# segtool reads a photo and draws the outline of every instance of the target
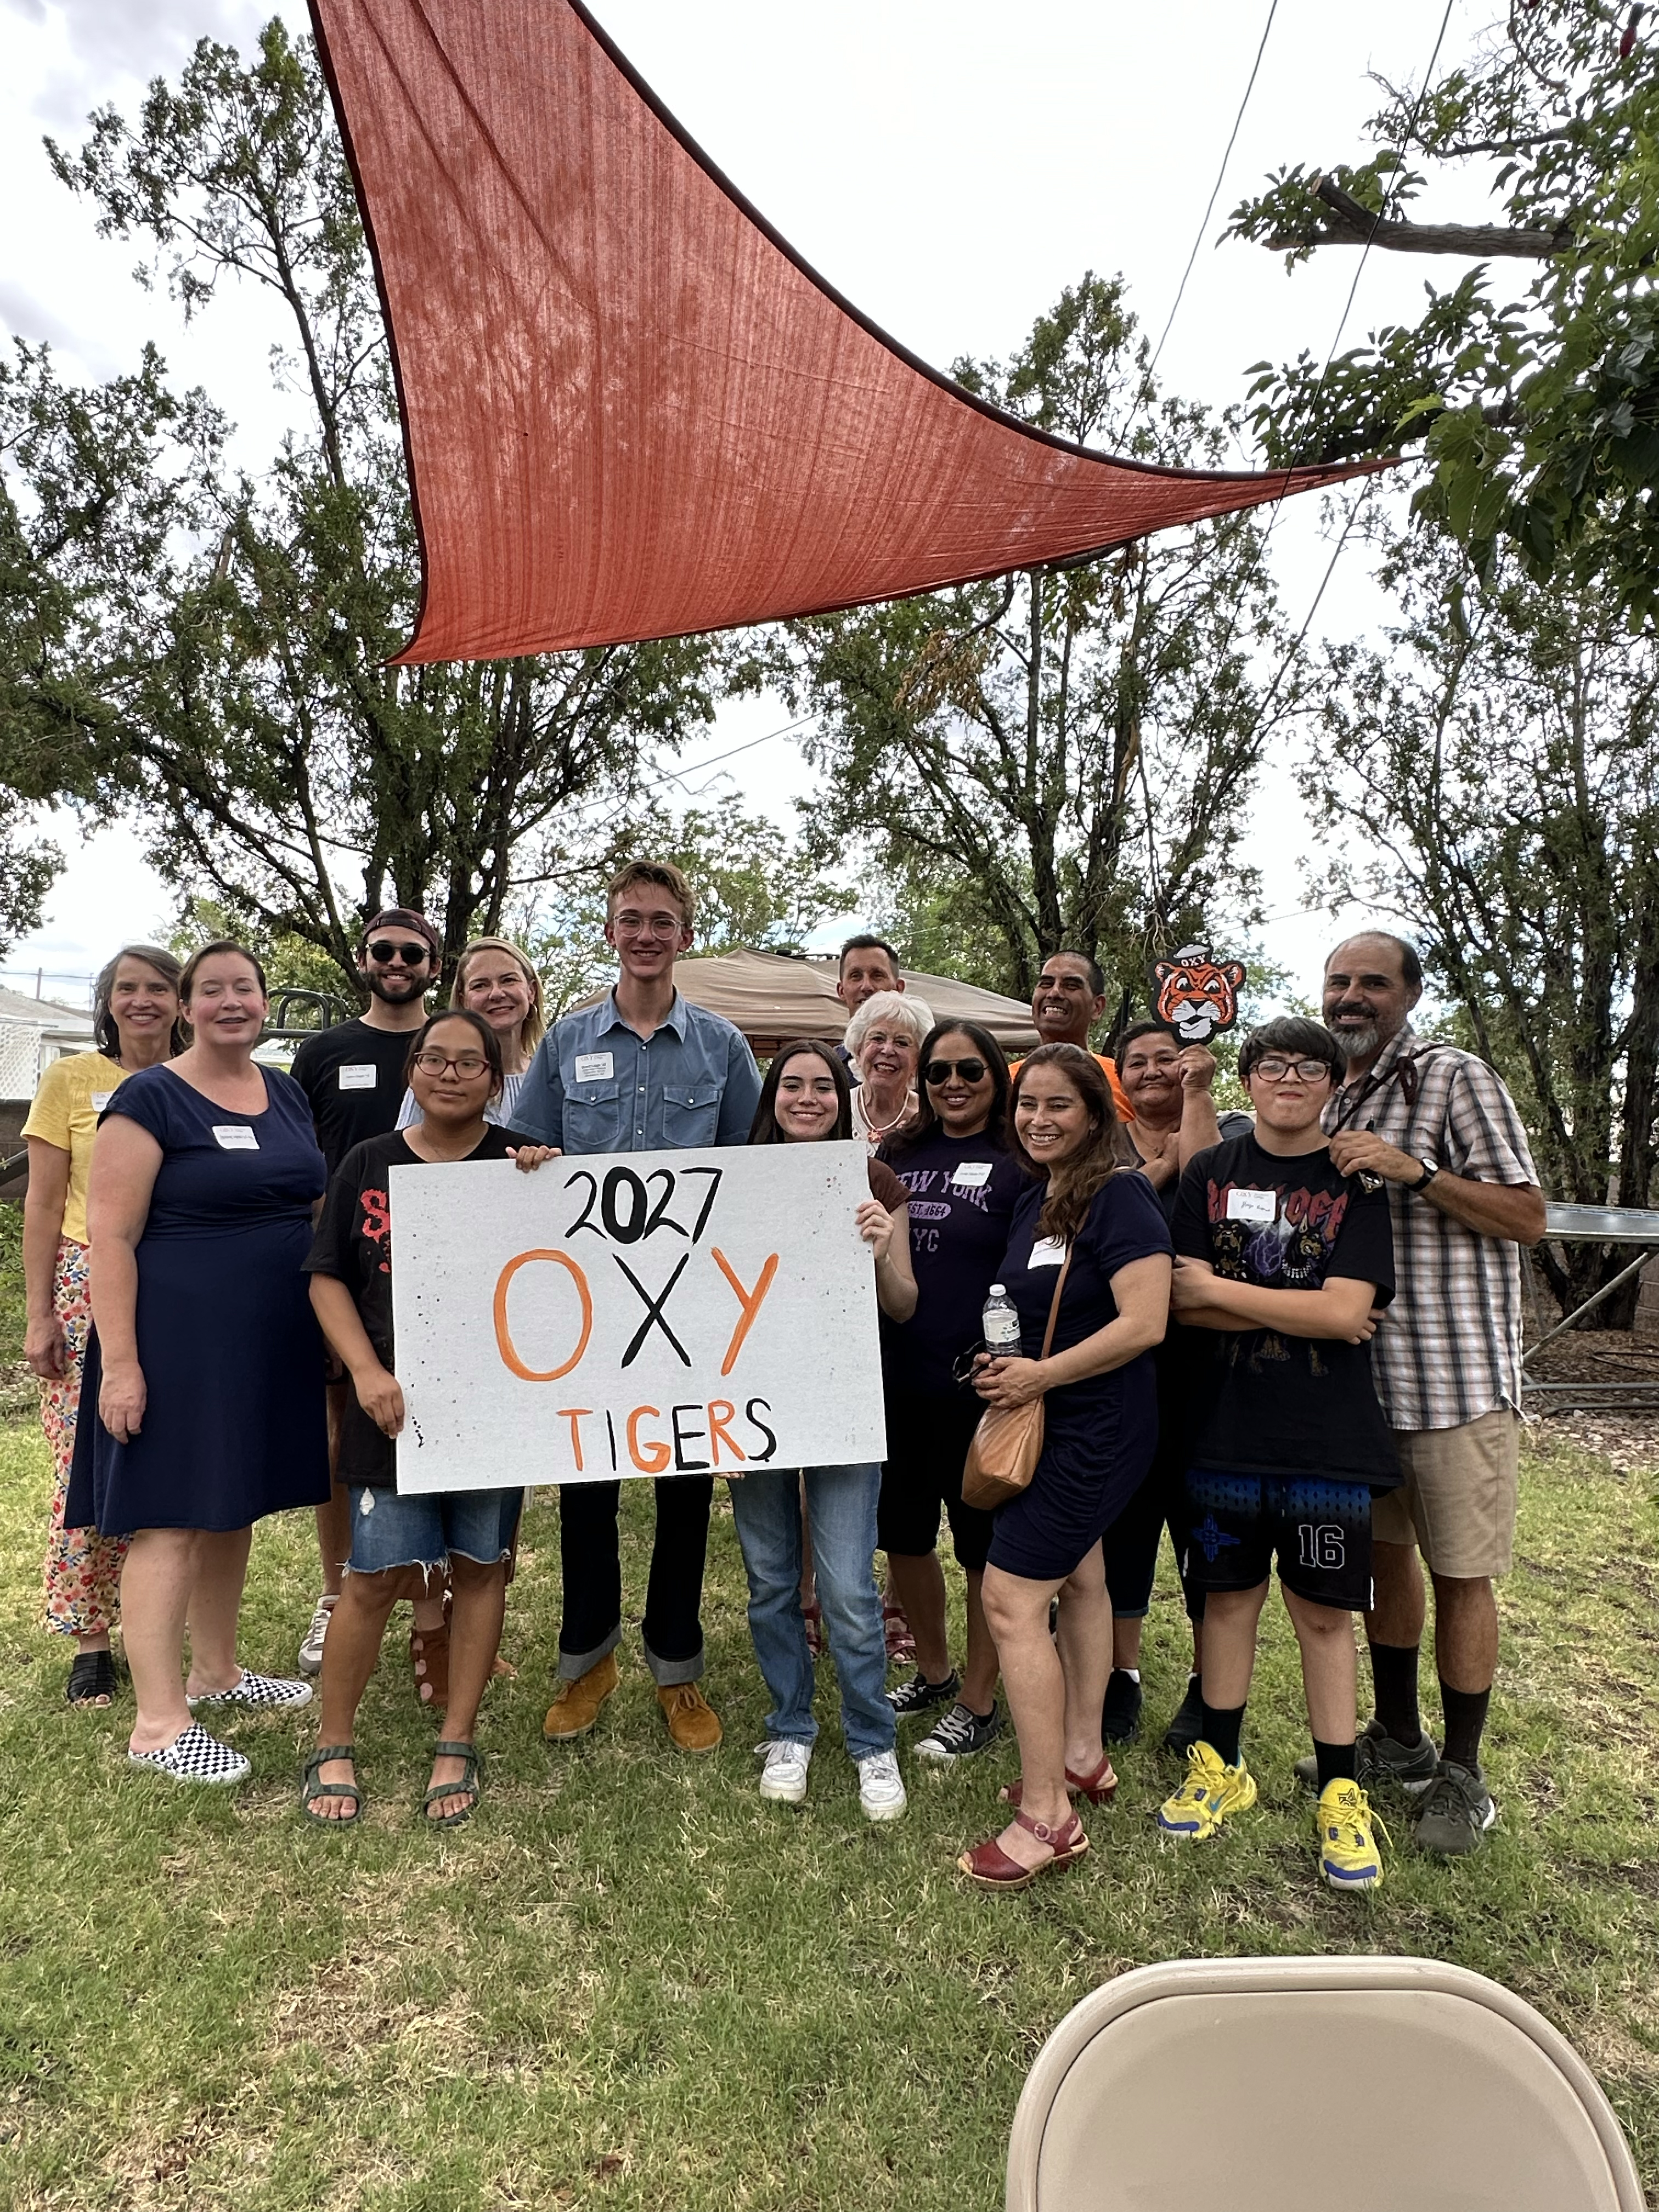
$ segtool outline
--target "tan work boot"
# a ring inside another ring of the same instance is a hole
[[[583,1735],[592,1728],[604,1701],[618,1687],[618,1670],[613,1650],[577,1680],[562,1681],[544,1723],[544,1735],[549,1741],[561,1741]]]
[[[666,1720],[669,1735],[677,1747],[687,1752],[708,1753],[717,1749],[723,1739],[721,1723],[694,1681],[675,1685],[657,1686],[656,1696]]]

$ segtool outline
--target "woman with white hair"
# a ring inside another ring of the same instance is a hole
[[[853,1130],[872,1151],[913,1118],[919,1106],[916,1083],[921,1045],[935,1024],[931,1008],[912,993],[879,992],[860,1004],[848,1024],[843,1042],[860,1081],[853,1095]]]

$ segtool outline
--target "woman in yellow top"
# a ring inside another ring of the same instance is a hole
[[[97,1050],[59,1058],[43,1073],[23,1131],[30,1154],[23,1243],[27,1310],[26,1358],[41,1382],[42,1425],[54,1460],[56,1480],[45,1571],[46,1626],[78,1642],[65,1695],[76,1705],[107,1707],[115,1680],[109,1647],[126,1540],[105,1538],[94,1528],[63,1527],[65,1493],[74,1443],[86,1340],[90,1325],[86,1196],[94,1139],[101,1110],[126,1074],[173,1057],[185,1042],[179,1024],[180,963],[168,952],[149,945],[124,947],[96,978],[94,1024]]]

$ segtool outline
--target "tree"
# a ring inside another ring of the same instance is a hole
[[[167,399],[154,362],[155,531],[124,559],[103,558],[82,590],[95,617],[67,662],[99,737],[95,797],[104,807],[131,806],[149,830],[149,857],[184,896],[203,895],[267,933],[307,939],[350,976],[360,921],[391,900],[430,908],[441,921],[449,961],[472,930],[496,931],[512,906],[580,864],[604,839],[652,746],[676,745],[708,720],[736,649],[700,638],[486,665],[386,668],[416,606],[419,569],[389,357],[351,185],[313,49],[271,21],[250,64],[204,40],[175,86],[156,80],[135,124],[102,110],[78,153],[50,148],[58,177],[95,205],[100,233],[141,240],[188,316],[205,313],[231,285],[264,295],[289,334],[277,372],[295,405],[294,426],[267,471],[239,476],[226,464],[223,426],[202,398]],[[63,392],[33,356],[38,406],[96,410],[100,397]],[[13,457],[27,503],[43,495],[38,472],[21,447]]]
[[[1221,919],[1248,920],[1255,887],[1236,858],[1249,783],[1269,738],[1299,707],[1303,693],[1261,562],[1263,524],[1245,514],[1140,543],[1083,564],[1044,569],[796,625],[796,690],[821,718],[807,750],[827,770],[827,794],[811,827],[823,851],[860,842],[916,895],[918,908],[969,945],[999,946],[1000,986],[1024,996],[1045,957],[1063,946],[1102,958],[1122,977],[1126,1008],[1149,956]],[[1155,462],[1218,465],[1237,425],[1157,392],[1121,280],[1088,275],[1039,320],[1010,366],[959,362],[957,380],[1048,429]]]
[[[1266,192],[1234,211],[1230,234],[1285,252],[1289,266],[1333,246],[1468,258],[1502,267],[1477,266],[1449,289],[1435,289],[1415,326],[1389,325],[1328,366],[1304,354],[1288,366],[1257,365],[1255,422],[1276,463],[1394,452],[1421,441],[1430,466],[1418,507],[1458,538],[1485,574],[1508,545],[1533,575],[1595,580],[1636,623],[1650,619],[1659,601],[1659,314],[1651,272],[1659,243],[1659,83],[1652,46],[1638,35],[1644,9],[1617,9],[1591,0],[1511,0],[1504,31],[1416,93],[1382,82],[1383,104],[1367,128],[1376,152],[1359,165],[1280,169]],[[1464,175],[1498,206],[1500,222],[1423,223],[1398,214],[1427,184]]]
[[[1395,907],[1409,922],[1433,981],[1456,1006],[1470,1044],[1509,1079],[1531,1133],[1544,1187],[1553,1195],[1585,1203],[1647,1206],[1654,1201],[1659,1082],[1659,642],[1630,636],[1616,607],[1593,589],[1537,586],[1513,557],[1500,562],[1486,592],[1474,589],[1457,550],[1420,529],[1388,543],[1381,577],[1398,595],[1403,617],[1382,653],[1346,646],[1332,651],[1322,725],[1304,788],[1331,832],[1330,889]],[[1577,1244],[1562,1261],[1545,1246],[1540,1262],[1565,1309],[1612,1278],[1629,1255]],[[1630,1325],[1635,1285],[1598,1312],[1597,1325]]]

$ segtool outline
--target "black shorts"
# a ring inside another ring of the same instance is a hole
[[[962,1484],[966,1456],[984,1407],[975,1394],[966,1389],[946,1395],[889,1395],[886,1404],[888,1456],[883,1469],[878,1510],[878,1542],[881,1550],[903,1557],[921,1557],[935,1550],[942,1508],[948,1516],[956,1559],[965,1571],[983,1571],[991,1539],[993,1516],[963,1503]]]
[[[1371,1604],[1371,1500],[1369,1485],[1306,1477],[1276,1478],[1189,1468],[1186,1475],[1185,1572],[1192,1583],[1211,1593],[1253,1589],[1267,1578],[1276,1556],[1282,1586],[1312,1603],[1352,1611],[1367,1611]]]

